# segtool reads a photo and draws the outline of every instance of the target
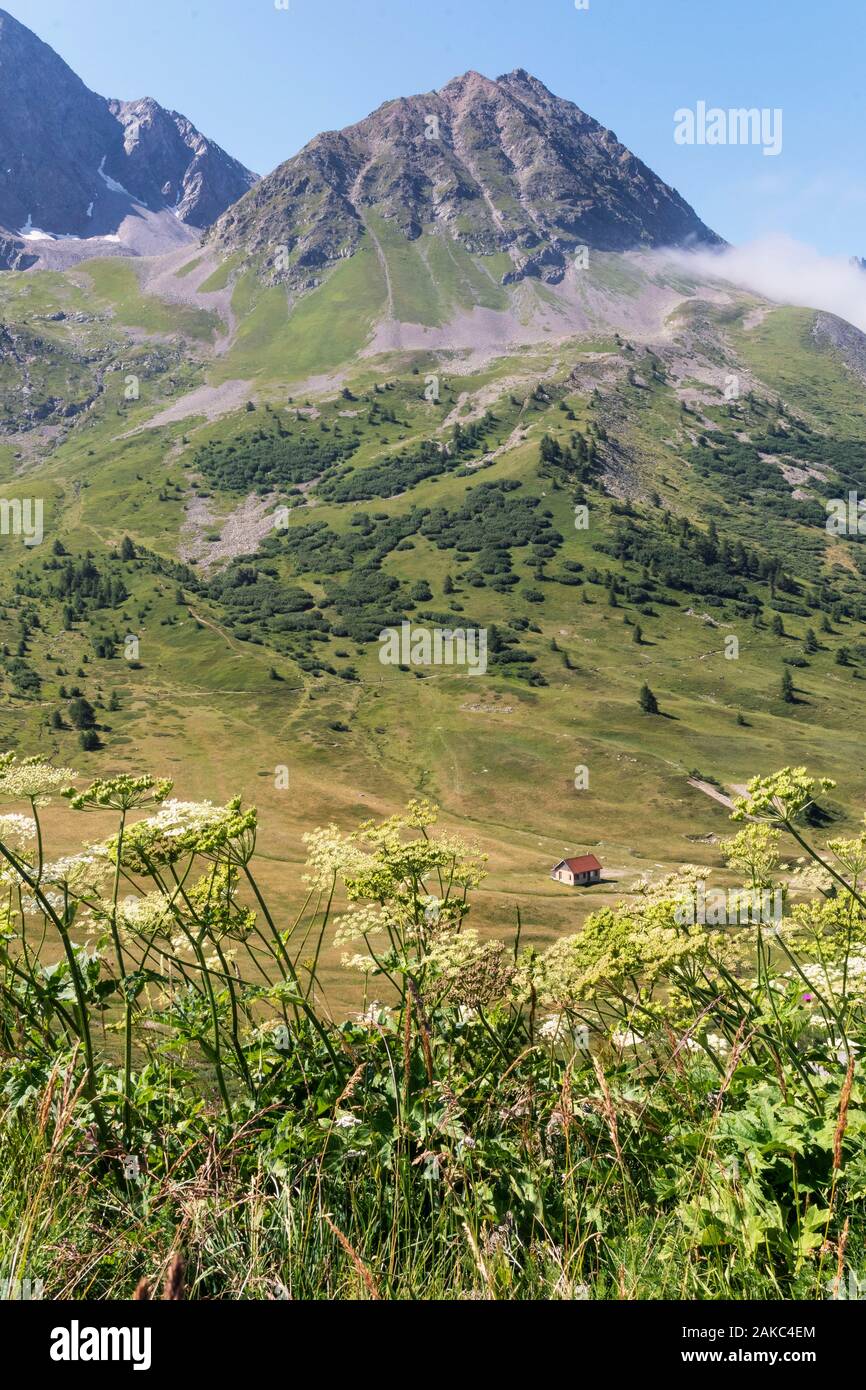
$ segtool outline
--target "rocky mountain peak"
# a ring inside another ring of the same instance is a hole
[[[354,253],[371,234],[371,220],[380,217],[412,241],[427,233],[459,240],[473,254],[506,253],[511,263],[505,281],[532,276],[555,282],[564,276],[569,257],[580,244],[611,252],[696,242],[718,244],[721,239],[703,224],[687,203],[616,139],[615,135],[571,102],[557,97],[539,80],[520,68],[494,80],[472,70],[454,78],[438,91],[389,101],[355,125],[316,138],[292,159],[286,161],[216,222],[209,239],[228,250],[241,248],[265,261],[265,271],[302,285],[311,267],[324,267]],[[277,248],[286,247],[280,258],[283,271],[276,269]]]
[[[0,264],[27,264],[37,257],[40,245],[57,238],[115,238],[123,222],[137,207],[157,218],[168,208],[178,220],[196,228],[205,228],[251,187],[257,177],[203,136],[182,114],[166,110],[150,97],[135,101],[112,101],[90,91],[58,54],[6,11],[0,13]]]

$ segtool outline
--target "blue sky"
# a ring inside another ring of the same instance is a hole
[[[0,0],[5,8],[58,51],[89,86],[105,95],[126,98],[149,95],[184,114],[248,166],[266,173],[320,131],[348,125],[391,97],[430,90],[470,67],[494,77],[521,65],[614,130],[619,138],[694,205],[703,220],[735,243],[782,231],[830,254],[866,254],[866,121],[863,92],[866,10],[863,0],[591,0],[588,12],[575,9],[575,0],[289,0],[290,10],[278,10],[272,0]],[[784,137],[781,155],[767,158],[757,146],[680,146],[673,141],[674,112],[701,100],[710,106],[782,108]]]

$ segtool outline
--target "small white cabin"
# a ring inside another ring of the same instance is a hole
[[[572,887],[579,887],[600,881],[602,869],[600,861],[593,855],[588,855],[561,860],[551,871],[551,877],[555,880],[566,884]]]

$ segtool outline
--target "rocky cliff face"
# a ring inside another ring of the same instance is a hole
[[[819,347],[829,347],[837,352],[846,366],[862,380],[866,382],[866,335],[853,325],[835,315],[821,311],[816,314],[812,329],[812,339]]]
[[[552,282],[562,278],[569,257],[580,244],[609,251],[700,242],[718,245],[720,238],[702,223],[689,205],[597,122],[521,69],[493,81],[471,71],[436,92],[389,102],[355,126],[321,135],[262,181],[216,222],[208,237],[222,248],[263,254],[268,270],[300,283],[313,267],[322,267],[357,250],[368,229],[368,213],[379,214],[410,240],[432,231],[460,240],[472,253],[506,252],[511,262],[505,281],[533,275]]]
[[[131,102],[110,101],[109,108],[123,128],[124,175],[128,185],[152,207],[169,206],[181,220],[201,228],[207,227],[256,182],[255,176],[204,136],[181,114],[167,110],[149,97]]]
[[[103,237],[113,235],[135,204],[157,213],[168,205],[182,221],[203,229],[254,184],[256,177],[197,131],[187,119],[149,99],[132,102],[110,101],[90,91],[55,52],[5,11],[0,13],[0,264],[16,268],[30,262],[45,237]]]

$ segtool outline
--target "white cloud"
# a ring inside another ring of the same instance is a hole
[[[704,276],[733,283],[778,302],[827,311],[845,319],[866,333],[866,272],[846,258],[825,256],[812,247],[783,235],[774,235],[737,247],[730,247],[720,252],[704,251],[673,251],[663,253],[683,268]]]

